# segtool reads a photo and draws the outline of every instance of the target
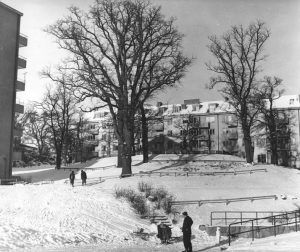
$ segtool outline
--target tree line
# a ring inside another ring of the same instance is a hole
[[[145,113],[145,104],[162,91],[168,88],[176,86],[183,79],[194,59],[186,56],[183,51],[183,34],[178,31],[174,18],[167,18],[163,15],[160,7],[141,0],[124,0],[120,1],[112,0],[96,0],[87,12],[75,7],[69,8],[69,14],[44,30],[54,37],[58,46],[63,50],[68,52],[68,57],[54,69],[45,69],[42,74],[57,84],[55,92],[48,91],[43,101],[38,106],[43,112],[37,116],[33,113],[32,120],[40,125],[35,129],[32,123],[31,134],[47,134],[51,132],[51,141],[56,150],[57,162],[57,167],[60,167],[62,153],[67,151],[64,147],[71,133],[69,129],[73,116],[78,112],[74,110],[77,104],[93,99],[99,106],[87,106],[87,110],[91,111],[102,106],[107,106],[111,115],[113,128],[118,141],[118,165],[122,167],[122,176],[131,175],[131,157],[134,153],[134,133],[136,129],[135,119],[140,115],[144,153],[144,162],[148,161],[147,132],[147,117]],[[212,88],[221,85],[220,91],[235,110],[242,128],[247,163],[253,161],[252,137],[254,130],[259,129],[267,134],[270,141],[274,164],[278,162],[276,143],[275,139],[278,132],[280,122],[277,111],[272,105],[276,99],[282,95],[281,80],[276,77],[260,77],[262,70],[261,63],[267,58],[264,54],[264,45],[270,36],[270,32],[263,21],[256,21],[245,28],[241,26],[234,26],[226,33],[219,37],[215,35],[209,37],[208,50],[212,53],[214,61],[206,64],[208,70],[214,73],[207,87]],[[44,143],[40,142],[38,148],[42,153]],[[74,135],[79,139],[80,125]],[[47,130],[43,130],[43,124],[48,126]]]

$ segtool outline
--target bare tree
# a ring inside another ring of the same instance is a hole
[[[134,117],[140,106],[152,95],[165,87],[174,86],[184,75],[192,60],[183,55],[181,46],[183,35],[178,32],[174,24],[174,18],[167,20],[161,13],[161,8],[153,6],[148,2],[144,2],[140,0],[133,1],[123,0],[96,0],[94,4],[86,14],[82,11],[75,7],[70,8],[70,15],[63,19],[59,20],[53,25],[49,27],[46,31],[56,37],[59,46],[71,53],[68,64],[68,70],[72,72],[73,82],[69,82],[76,91],[77,95],[83,100],[88,97],[94,97],[107,104],[112,116],[115,132],[119,142],[118,150],[122,153],[122,176],[131,175],[131,159],[133,140]]]
[[[69,134],[70,129],[76,113],[76,101],[69,90],[66,89],[65,85],[63,85],[63,78],[55,81],[58,85],[54,88],[48,88],[42,101],[39,105],[45,115],[48,119],[47,123],[50,129],[51,139],[51,143],[53,144],[56,154],[56,169],[60,169],[61,165],[62,159],[68,148],[67,143],[67,137]]]
[[[282,95],[285,90],[280,88],[282,84],[282,80],[276,77],[266,76],[263,81],[261,85],[257,96],[260,106],[260,116],[256,127],[258,130],[260,132],[267,137],[270,146],[271,154],[271,163],[278,165],[278,140],[283,137],[285,138],[285,142],[288,142],[290,137],[290,131],[288,126],[291,120],[290,116],[284,111],[280,111],[278,107],[276,109],[275,103]]]
[[[49,128],[47,123],[48,119],[45,114],[39,111],[32,106],[28,108],[22,116],[18,118],[17,123],[23,130],[23,134],[22,138],[24,142],[29,141],[35,144],[37,148],[39,161],[44,161],[48,159],[49,143]]]
[[[255,123],[255,119],[259,111],[256,101],[256,95],[259,83],[258,80],[258,73],[262,70],[260,64],[266,57],[263,53],[264,44],[270,36],[270,32],[262,21],[250,24],[246,29],[242,26],[233,26],[232,29],[220,38],[213,36],[209,37],[210,42],[209,49],[217,61],[215,64],[207,63],[208,70],[213,72],[217,75],[211,78],[209,87],[213,88],[218,84],[222,84],[221,91],[236,111],[237,116],[241,123],[245,148],[247,162],[253,162],[253,156],[251,131]]]

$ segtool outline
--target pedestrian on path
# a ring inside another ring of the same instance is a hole
[[[71,186],[74,187],[75,174],[74,171],[71,171],[70,176],[69,177]]]
[[[82,186],[86,185],[87,175],[85,171],[83,170],[81,170],[81,174]]]
[[[183,237],[183,241],[185,249],[186,250],[182,252],[192,252],[191,235],[191,227],[193,223],[193,220],[189,217],[187,212],[183,212],[182,214],[184,217],[183,225],[182,227]]]

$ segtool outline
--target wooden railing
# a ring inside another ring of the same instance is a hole
[[[213,203],[224,203],[228,204],[233,202],[246,201],[262,200],[269,199],[277,199],[277,196],[275,195],[268,195],[266,196],[255,196],[249,197],[231,198],[221,199],[203,200],[199,200],[181,201],[171,201],[170,204],[173,205],[183,205],[194,204],[198,204],[198,206],[200,206],[204,204]]]

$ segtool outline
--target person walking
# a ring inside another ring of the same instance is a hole
[[[75,175],[74,171],[71,171],[69,178],[70,179],[70,183],[72,186],[73,188],[74,186]]]
[[[185,249],[186,250],[182,252],[192,252],[191,235],[191,227],[193,223],[193,221],[191,217],[189,217],[187,212],[183,212],[182,214],[184,217],[183,225],[182,227],[183,237],[183,241]]]
[[[87,175],[85,171],[81,170],[81,174],[82,186],[86,185],[86,183]]]

